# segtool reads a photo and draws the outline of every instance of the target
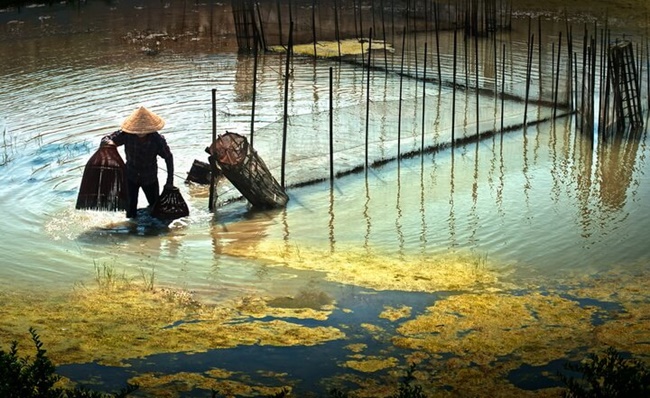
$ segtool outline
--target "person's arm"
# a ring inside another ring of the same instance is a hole
[[[167,179],[164,188],[170,189],[174,187],[173,183],[174,165],[173,159],[173,155],[164,137],[160,134],[161,140],[161,147],[159,152],[159,156],[160,156],[165,160],[167,172]]]
[[[167,180],[165,186],[165,188],[174,188],[173,181],[174,165],[173,160],[173,156],[171,152],[169,151],[168,155],[164,158],[165,160],[167,171]]]
[[[100,146],[109,145],[114,145],[118,146],[124,144],[124,141],[122,137],[124,133],[120,130],[119,130],[105,136],[101,138]]]

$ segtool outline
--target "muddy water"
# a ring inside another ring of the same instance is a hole
[[[208,301],[254,292],[274,296],[299,291],[324,273],[301,270],[263,253],[269,245],[288,251],[336,253],[362,249],[370,255],[386,254],[421,258],[458,253],[490,258],[490,265],[506,276],[547,279],[603,271],[615,266],[634,271],[647,269],[648,253],[645,237],[650,224],[648,146],[645,132],[632,141],[603,143],[576,133],[572,116],[536,124],[451,149],[444,147],[451,139],[453,90],[381,73],[368,77],[360,62],[342,63],[298,57],[293,61],[288,103],[289,115],[288,184],[328,177],[329,71],[334,68],[335,171],[346,171],[363,164],[365,133],[370,135],[370,161],[395,158],[399,144],[403,153],[440,145],[444,148],[336,179],[332,189],[327,182],[289,190],[290,202],[285,210],[252,212],[242,200],[222,206],[213,214],[207,211],[207,188],[183,183],[194,159],[204,159],[211,135],[211,89],[217,89],[217,130],[250,133],[253,59],[232,51],[232,38],[225,37],[221,46],[190,39],[177,48],[166,43],[153,55],[150,41],[130,40],[92,24],[92,8],[79,11],[26,10],[23,14],[5,14],[0,101],[0,209],[2,228],[0,279],[7,290],[66,290],[78,283],[92,283],[98,267],[112,266],[136,277],[155,274],[157,284],[189,289]],[[191,216],[167,226],[147,218],[136,224],[125,221],[123,214],[80,211],[73,209],[84,165],[104,134],[112,132],[139,103],[148,106],[166,119],[165,135],[174,153],[177,173],[175,182],[190,205]],[[276,177],[280,177],[284,56],[268,54],[260,59],[255,114],[255,147]],[[505,108],[492,96],[468,90],[457,92],[453,130],[457,138],[499,129],[502,111],[506,127],[521,123],[525,105],[520,101],[505,101]],[[527,24],[523,21],[512,36],[502,38],[508,49],[507,91],[521,96],[523,90]],[[84,21],[80,32],[57,33],[55,20],[65,17]],[[529,107],[529,120],[546,119],[552,111],[547,105]],[[480,65],[486,88],[498,83],[496,69]],[[239,195],[225,180],[218,188],[223,202]],[[453,39],[448,33],[443,39],[443,61],[450,65]],[[123,23],[138,27],[142,20],[123,14]],[[544,95],[538,80],[533,86],[533,97]],[[400,105],[403,109],[400,137],[397,132]],[[399,63],[399,48],[390,61]],[[449,67],[442,72],[447,80],[451,79]],[[490,54],[489,42],[480,51]]]

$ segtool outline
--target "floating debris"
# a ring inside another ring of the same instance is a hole
[[[323,58],[331,58],[350,55],[358,55],[367,53],[369,47],[373,50],[381,51],[385,50],[390,53],[395,53],[393,45],[380,40],[369,42],[368,40],[348,39],[338,41],[318,41],[316,44],[316,54],[314,54],[314,44],[312,43],[295,45],[291,48],[294,54],[322,57]],[[275,52],[286,52],[286,46],[272,46],[268,49]]]

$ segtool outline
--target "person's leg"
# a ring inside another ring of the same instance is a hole
[[[127,205],[126,218],[133,218],[137,217],[137,206],[138,202],[139,186],[135,181],[127,180]]]
[[[150,207],[152,207],[157,201],[159,197],[160,192],[159,191],[159,184],[157,180],[155,183],[145,186],[142,187]]]

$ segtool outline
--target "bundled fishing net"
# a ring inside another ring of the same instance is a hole
[[[112,211],[126,210],[127,199],[126,188],[126,177],[125,164],[115,146],[111,145],[106,145],[100,147],[91,157],[88,161],[85,167],[76,204],[76,209],[82,209]]]
[[[171,220],[189,216],[189,209],[178,188],[174,187],[172,188],[164,188],[158,200],[151,210],[151,215],[156,218],[164,220]]]

